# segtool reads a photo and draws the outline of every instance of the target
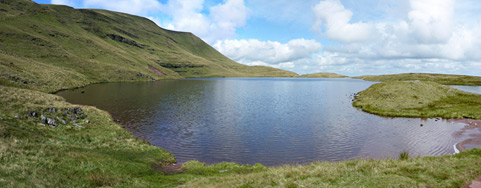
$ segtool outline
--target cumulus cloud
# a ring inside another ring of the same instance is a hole
[[[173,17],[172,21],[168,26],[169,29],[185,31],[190,31],[199,36],[207,42],[211,44],[218,40],[222,40],[236,36],[236,29],[245,25],[247,17],[248,10],[243,0],[228,0],[223,4],[219,4],[210,8],[210,12],[208,15],[201,13],[203,6],[203,0],[171,0],[168,4],[169,9],[168,13]]]
[[[273,65],[287,67],[291,67],[293,66],[292,62],[300,60],[300,59],[309,58],[315,53],[319,52],[322,46],[314,40],[296,39],[283,44],[278,42],[266,41],[261,41],[254,39],[248,40],[230,40],[218,41],[214,46],[217,50],[236,61],[251,65]]]
[[[339,44],[324,46],[322,52],[308,59],[303,59],[303,66],[297,66],[288,70],[300,72],[335,72],[353,75],[373,74],[378,73],[425,72],[436,72],[479,75],[479,70],[471,68],[481,63],[481,49],[477,46],[481,45],[481,22],[476,23],[471,20],[465,20],[466,16],[457,19],[455,12],[456,0],[409,0],[410,9],[405,12],[406,16],[395,19],[384,19],[362,23],[350,23],[354,13],[346,9],[338,0],[325,0],[318,3],[312,10],[317,19],[312,28],[317,31],[322,31],[327,39],[343,42]],[[332,28],[343,28],[336,30]]]
[[[454,8],[455,0],[410,0],[411,10],[408,14],[409,22],[411,26],[412,31],[414,35],[419,42],[426,43],[440,43],[448,41],[452,34],[453,26],[453,22]]]
[[[358,42],[367,40],[370,36],[371,32],[371,25],[369,24],[360,22],[356,23],[349,23],[353,15],[352,11],[345,9],[339,0],[327,0],[325,1],[321,1],[312,9],[315,17],[315,22],[312,28],[315,31],[321,32],[326,31],[324,33],[329,39],[344,42]]]
[[[62,5],[66,5],[73,6],[75,1],[73,0],[51,0],[52,5],[53,4]]]

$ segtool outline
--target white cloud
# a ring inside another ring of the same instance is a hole
[[[453,26],[453,22],[454,8],[455,0],[410,0],[411,10],[408,14],[409,22],[413,33],[416,38],[419,42],[426,43],[442,43],[448,41],[452,34]]]
[[[371,25],[369,24],[360,22],[351,24],[350,22],[353,14],[350,10],[345,9],[339,0],[327,0],[325,1],[321,1],[312,9],[315,17],[315,22],[312,28],[315,31],[322,32],[324,26],[325,30],[324,34],[330,39],[342,42],[357,42],[364,41],[370,38],[371,30]]]
[[[230,40],[218,41],[214,46],[217,50],[236,61],[246,64],[252,65],[256,62],[258,66],[260,61],[266,64],[288,67],[292,67],[292,64],[281,64],[295,61],[306,58],[310,58],[315,53],[319,52],[322,46],[321,44],[313,40],[298,39],[292,40],[284,44],[278,42],[266,41],[261,41],[253,39],[248,40]]]
[[[313,29],[325,27],[324,34],[328,39],[343,42],[339,44],[324,46],[323,52],[310,59],[303,59],[302,65],[288,70],[300,72],[318,72],[325,71],[342,73],[352,75],[411,72],[435,72],[480,75],[479,71],[476,67],[481,61],[481,23],[466,19],[466,15],[474,15],[466,13],[460,18],[456,17],[455,0],[410,0],[410,9],[406,11],[406,17],[399,16],[395,19],[381,19],[376,22],[369,22],[362,26],[357,26],[349,23],[354,15],[351,11],[345,9],[340,1],[332,0],[321,1],[312,9],[316,17]],[[366,33],[347,30],[363,30],[362,27],[371,27],[368,34],[373,37],[358,37],[359,33]],[[331,28],[348,28],[337,30],[334,34],[329,33]],[[464,10],[467,6],[464,1]],[[347,37],[351,33],[351,38]],[[476,19],[480,20],[479,15]],[[356,29],[353,27],[361,27]]]
[[[210,12],[209,15],[202,13],[204,1],[202,0],[170,0],[167,5],[166,13],[172,16],[172,22],[168,25],[168,29],[184,31],[189,31],[200,37],[207,42],[213,44],[218,40],[222,40],[234,37],[236,36],[236,29],[245,25],[248,14],[248,10],[243,0],[228,0],[221,4],[209,8]]]
[[[51,4],[64,5],[66,5],[73,6],[75,1],[73,0],[51,0]]]

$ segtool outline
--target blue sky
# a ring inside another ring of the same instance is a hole
[[[249,65],[265,65],[292,71],[301,74],[319,72],[331,72],[355,76],[360,75],[417,72],[476,75],[481,76],[481,15],[481,2],[474,0],[306,0],[299,1],[283,0],[112,0],[33,0],[42,4],[63,4],[78,8],[97,8],[123,12],[146,17],[154,21],[160,26],[168,29],[192,32],[224,54],[237,62]]]

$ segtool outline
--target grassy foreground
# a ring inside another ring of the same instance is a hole
[[[382,75],[367,76],[363,76],[355,77],[354,78],[367,80],[370,81],[378,81],[382,82],[397,81],[417,81],[415,80],[424,81],[428,81],[435,82],[440,84],[449,85],[481,85],[481,77],[474,76],[458,75],[439,74],[417,73],[406,73],[402,74]]]
[[[301,75],[298,77],[307,78],[348,78],[348,76],[338,74],[334,73],[312,73],[314,74],[309,74]]]
[[[394,81],[375,84],[365,90],[358,93],[355,97],[355,101],[352,106],[358,107],[365,111],[376,114],[386,116],[419,117],[432,117],[455,118],[466,118],[481,119],[481,95],[466,92],[432,82],[412,81],[403,82],[401,81]]]
[[[469,150],[456,155],[437,157],[410,158],[401,160],[394,159],[378,160],[361,160],[315,163],[304,166],[265,167],[261,165],[248,166],[231,163],[222,163],[208,166],[196,161],[185,163],[175,174],[166,174],[162,169],[175,161],[174,156],[162,149],[134,137],[113,121],[108,113],[92,107],[68,104],[62,97],[31,90],[0,86],[0,159],[0,187],[96,187],[100,186],[121,187],[292,187],[421,187],[429,186],[438,187],[458,187],[468,183],[481,173],[481,149]],[[42,115],[48,118],[57,120],[57,127],[51,126],[41,118]],[[81,113],[73,113],[74,108],[82,109]]]

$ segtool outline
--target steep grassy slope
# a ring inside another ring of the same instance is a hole
[[[2,0],[0,4],[0,84],[18,87],[52,92],[64,88],[76,87],[95,82],[111,82],[124,81],[169,79],[185,77],[218,77],[227,76],[231,77],[262,76],[298,76],[294,73],[267,67],[251,67],[239,64],[227,58],[197,37],[190,33],[169,31],[161,28],[148,19],[131,15],[103,10],[78,10],[67,6],[51,5],[41,5],[25,0],[16,1]]]
[[[434,74],[420,73],[403,73],[405,74],[382,75],[364,76],[354,77],[354,78],[367,80],[370,81],[379,81],[383,82],[392,81],[413,81],[417,80],[422,81],[430,81],[435,82],[440,84],[451,85],[481,85],[481,77],[461,75]]]
[[[465,92],[446,86],[432,82],[412,81],[397,81],[393,82],[386,82],[373,85],[367,89],[358,93],[352,106],[358,107],[365,111],[379,115],[392,116],[419,117],[434,117],[457,118],[468,118],[481,119],[481,95]]]
[[[301,75],[298,77],[309,78],[348,78],[348,76],[338,74],[334,73],[312,73],[314,74],[309,74]]]

